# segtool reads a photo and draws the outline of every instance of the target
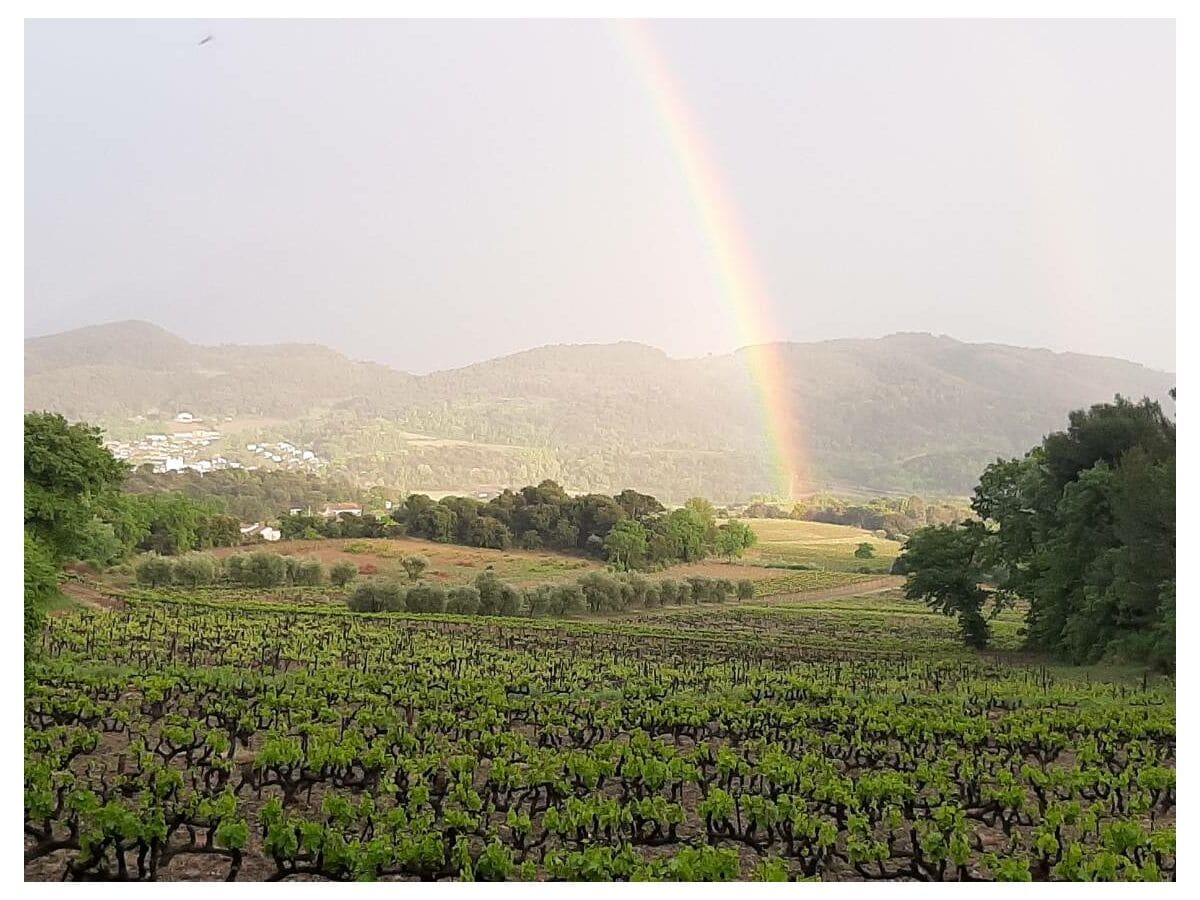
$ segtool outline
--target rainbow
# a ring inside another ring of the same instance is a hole
[[[744,347],[742,352],[760,408],[763,430],[769,450],[775,488],[786,498],[795,497],[806,483],[806,458],[799,428],[799,416],[789,392],[786,362],[773,319],[770,299],[763,285],[738,216],[707,149],[706,142],[647,27],[640,20],[618,20],[612,23],[620,42],[647,91],[683,173],[715,265],[724,294]]]

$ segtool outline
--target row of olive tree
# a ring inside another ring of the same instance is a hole
[[[449,588],[425,583],[407,587],[393,580],[375,579],[361,583],[348,599],[348,607],[355,612],[384,612],[443,613],[494,616],[563,617],[703,603],[722,603],[734,598],[746,600],[754,596],[754,583],[745,579],[738,581],[695,576],[683,580],[667,579],[656,580],[634,573],[591,572],[571,582],[549,584],[523,589],[504,583],[491,571],[484,571],[469,585]]]
[[[153,587],[176,585],[196,587],[224,582],[257,588],[269,588],[283,586],[318,586],[328,581],[336,586],[349,585],[358,575],[357,566],[345,561],[336,563],[327,570],[319,560],[282,555],[266,551],[238,554],[220,560],[208,553],[191,553],[175,558],[151,554],[143,558],[134,569],[138,583]]]

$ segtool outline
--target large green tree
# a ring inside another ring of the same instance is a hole
[[[64,560],[82,555],[112,536],[97,526],[97,517],[122,483],[127,469],[101,445],[100,430],[84,424],[69,424],[63,416],[51,413],[27,413],[24,420],[24,596],[26,655],[30,652],[39,630],[47,601],[57,592],[57,573]]]
[[[618,568],[627,570],[639,566],[644,560],[648,551],[648,533],[641,523],[633,519],[624,519],[615,524],[604,539],[604,547],[608,559]]]
[[[985,647],[991,634],[984,612],[987,592],[979,586],[984,577],[981,561],[981,546],[987,537],[984,530],[975,523],[964,523],[959,525],[938,525],[919,530],[907,542],[904,552],[908,573],[905,588],[906,597],[923,601],[943,614],[957,616],[964,642],[969,646],[977,648]]]
[[[757,541],[757,536],[753,529],[741,521],[735,519],[727,522],[718,527],[716,545],[720,554],[730,560],[741,557],[745,551],[754,545]]]
[[[27,413],[24,422],[24,529],[57,560],[77,556],[93,520],[107,509],[113,495],[120,487],[128,470],[125,464],[117,460],[102,446],[100,429],[82,423],[72,424],[56,413]]]
[[[984,470],[971,505],[979,520],[968,532],[975,546],[969,555],[963,544],[957,570],[964,584],[986,577],[1002,600],[1020,598],[1028,602],[1027,644],[1077,663],[1092,662],[1111,655],[1170,670],[1174,667],[1175,550],[1175,425],[1153,400],[1133,402],[1119,396],[1114,401],[1071,413],[1066,430],[1049,435],[1021,459],[999,460]],[[927,544],[949,539],[927,528],[910,538],[903,557],[910,584],[952,574],[956,564],[946,554],[930,557]]]

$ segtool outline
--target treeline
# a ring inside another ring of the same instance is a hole
[[[763,501],[756,501],[738,511],[738,515],[748,518],[764,518],[791,519],[849,526],[870,531],[882,531],[890,539],[902,539],[919,528],[959,521],[972,512],[967,504],[932,500],[913,495],[905,498],[878,497],[860,504],[834,496],[818,496],[794,505],[786,511],[778,505]]]
[[[549,480],[515,491],[507,490],[487,502],[455,495],[436,501],[423,494],[411,494],[386,517],[344,515],[333,521],[309,515],[285,516],[280,525],[282,535],[289,538],[414,536],[437,542],[503,550],[515,547],[532,550],[546,549],[582,553],[605,559],[620,569],[658,568],[678,561],[692,562],[714,555],[737,558],[757,540],[751,528],[738,521],[717,525],[716,511],[709,501],[694,497],[681,508],[669,511],[654,497],[627,489],[614,496],[600,494],[568,495],[559,484]]]
[[[150,587],[179,586],[196,587],[224,583],[255,588],[272,588],[284,586],[320,586],[328,581],[336,586],[344,586],[352,582],[359,574],[357,567],[350,562],[338,562],[327,570],[320,560],[279,554],[267,550],[231,555],[223,560],[202,552],[190,553],[176,558],[149,555],[139,561],[134,571],[138,583]]]
[[[315,474],[274,470],[223,469],[205,473],[190,471],[154,474],[152,466],[144,465],[131,471],[125,481],[125,492],[137,495],[150,495],[162,493],[181,494],[198,502],[219,507],[222,511],[242,522],[266,522],[295,506],[320,509],[328,502],[358,502],[366,508],[384,509],[384,502],[392,495],[380,489],[360,490],[344,478],[319,476]]]
[[[1113,656],[1173,671],[1175,656],[1175,494],[1176,428],[1157,403],[1146,398],[1137,404],[1118,396],[1114,402],[1071,413],[1067,430],[1051,434],[1020,459],[998,460],[983,472],[971,503],[977,520],[919,530],[909,539],[898,565],[908,576],[906,593],[959,618],[967,643],[985,646],[989,636],[988,615],[1019,599],[1027,601],[1027,645],[1079,664]]]
[[[355,612],[380,612],[447,613],[469,615],[556,617],[617,612],[633,609],[650,609],[665,606],[725,602],[735,598],[745,600],[754,597],[754,585],[748,580],[735,581],[697,576],[681,580],[668,579],[652,580],[636,573],[591,572],[573,581],[521,589],[501,581],[494,572],[484,571],[469,585],[448,588],[424,583],[408,586],[394,581],[374,580],[360,584],[347,600],[348,607]]]
[[[677,605],[726,602],[734,598],[746,600],[754,596],[754,584],[748,579],[737,580],[696,576],[678,580],[668,578],[653,580],[635,572],[590,572],[570,581],[523,589],[501,581],[491,569],[480,573],[471,584],[447,588],[419,580],[428,562],[416,556],[403,560],[410,584],[387,578],[371,578],[359,582],[347,599],[347,606],[355,612],[388,612],[447,613],[474,615],[566,617]],[[176,558],[148,555],[137,564],[135,572],[138,584],[155,588],[171,586],[198,587],[221,584],[262,589],[290,586],[314,587],[329,583],[339,588],[354,584],[360,573],[353,563],[340,561],[327,570],[320,560],[286,555],[263,550],[218,559],[208,553],[192,553]]]

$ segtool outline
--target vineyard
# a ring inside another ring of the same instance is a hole
[[[1173,880],[1175,876],[1175,704],[1172,684],[1105,680],[970,654],[957,645],[952,623],[919,607],[904,616],[896,599],[682,609],[646,621],[580,622],[354,613],[318,599],[298,609],[246,597],[170,602],[148,591],[114,610],[77,609],[51,618],[27,681],[25,708],[25,870],[27,879],[214,880],[737,880],[989,880],[1068,879]]]

